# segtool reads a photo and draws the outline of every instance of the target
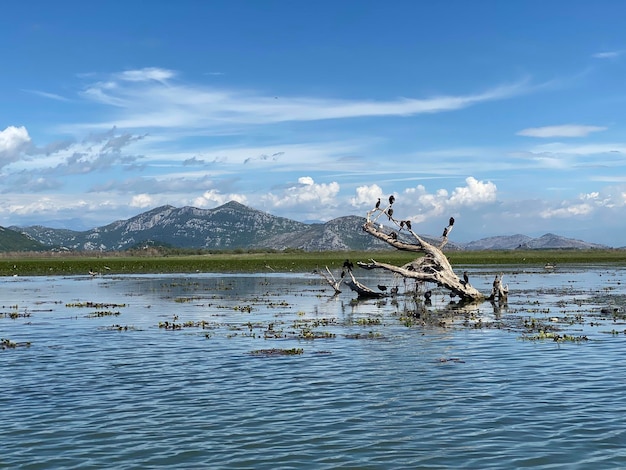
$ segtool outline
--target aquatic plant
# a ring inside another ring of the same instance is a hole
[[[567,334],[560,334],[552,332],[546,332],[542,330],[536,335],[523,335],[521,339],[530,341],[547,340],[551,340],[555,342],[579,342],[588,341],[588,337],[585,335],[576,336]]]
[[[264,349],[254,350],[250,352],[251,355],[268,357],[275,356],[284,356],[301,355],[305,351],[301,348],[281,349],[275,348],[270,349]]]
[[[8,339],[4,338],[0,338],[0,350],[13,349],[20,347],[28,347],[32,346],[30,342],[14,342]]]

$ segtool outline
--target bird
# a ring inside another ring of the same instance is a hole
[[[392,232],[391,231],[390,236],[393,240],[397,240],[398,238],[397,234],[396,232]]]
[[[428,302],[431,299],[432,293],[430,290],[425,292],[424,293],[424,297]]]
[[[389,198],[389,204],[392,205],[395,201],[395,197],[392,195],[390,195]]]
[[[375,208],[378,209],[379,209],[381,201],[379,197],[378,200],[376,203]]]
[[[391,209],[390,207],[387,211],[387,213],[390,221],[392,219],[393,211],[392,207]]]
[[[388,290],[386,289],[388,288],[384,285],[379,285],[377,286],[379,290],[384,291]]]
[[[352,271],[352,269],[354,266],[352,262],[348,259],[346,259],[343,264],[343,268],[347,269],[348,271]]]
[[[406,227],[410,230],[411,230],[411,224],[410,220],[406,220],[405,223]]]
[[[464,272],[463,277],[465,286],[466,285],[469,283],[469,279],[468,274],[467,272]]]
[[[455,221],[454,217],[450,217],[449,222],[449,226],[453,226]]]
[[[445,238],[448,234],[448,229],[447,227],[445,228],[444,229],[442,237],[444,237]]]
[[[405,221],[403,220],[401,221],[400,222],[400,230],[402,230],[403,229],[405,225]]]

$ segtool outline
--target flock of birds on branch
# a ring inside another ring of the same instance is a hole
[[[395,195],[390,195],[388,200],[390,205],[384,210],[380,208],[381,202],[381,198],[378,199],[375,205],[375,210],[380,210],[388,216],[389,220],[398,223],[393,217],[393,209],[392,207],[395,201]],[[455,222],[454,217],[450,217],[448,226],[444,228],[442,238],[446,238]],[[412,230],[411,221],[409,220],[399,220],[400,232],[405,226],[408,230]],[[390,236],[395,239],[397,239],[397,234],[393,231]]]

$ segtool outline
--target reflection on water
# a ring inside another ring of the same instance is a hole
[[[626,343],[624,309],[626,270],[598,266],[582,268],[524,271],[512,267],[504,270],[510,290],[509,304],[500,309],[486,302],[449,315],[450,296],[435,289],[430,308],[408,295],[356,303],[348,290],[336,296],[322,279],[312,274],[136,276],[11,278],[0,279],[0,337],[25,346],[0,350],[0,443],[0,467],[13,468],[385,468],[618,468],[626,466],[625,396],[621,388],[626,378],[623,354]],[[489,292],[494,275],[502,269],[469,268],[471,282],[483,292]],[[553,337],[539,339],[539,331],[553,331],[586,341],[554,341]],[[362,282],[374,286],[382,280],[377,272],[357,273]],[[260,351],[285,351],[293,349],[301,354],[251,354]],[[400,292],[413,287],[396,278]]]

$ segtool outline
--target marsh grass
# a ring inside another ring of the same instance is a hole
[[[231,272],[304,272],[323,269],[327,266],[332,270],[340,270],[345,259],[356,261],[366,261],[373,258],[378,261],[400,265],[416,258],[416,253],[388,250],[379,252],[295,252],[251,253],[231,252],[185,255],[132,256],[120,253],[109,253],[96,256],[90,253],[54,254],[29,253],[4,255],[0,259],[0,276],[51,275],[94,275],[155,273]],[[540,250],[470,251],[446,252],[453,265],[502,265],[543,266],[547,264],[611,263],[621,265],[626,264],[626,250],[611,249],[607,250]]]

